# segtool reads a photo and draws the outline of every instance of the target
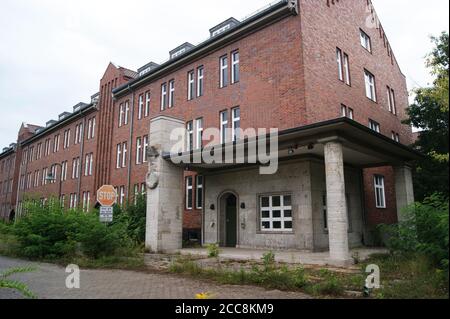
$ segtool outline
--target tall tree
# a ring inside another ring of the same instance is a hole
[[[448,33],[444,32],[440,36],[431,38],[435,45],[433,50],[427,57],[426,64],[435,78],[434,82],[430,87],[417,89],[414,103],[409,107],[407,111],[409,118],[405,123],[412,125],[420,129],[419,137],[414,146],[422,151],[427,156],[417,162],[414,177],[415,190],[417,199],[422,200],[433,193],[438,192],[445,194],[448,198],[449,192],[448,188],[449,176],[449,37]]]

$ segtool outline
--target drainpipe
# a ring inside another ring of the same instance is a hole
[[[133,89],[132,91],[129,84],[128,86],[128,90],[132,93],[131,112],[130,128],[129,137],[129,146],[128,161],[127,182],[127,197],[129,201],[130,199],[131,175],[131,168],[132,164],[131,159],[132,161],[133,143],[133,137],[134,119],[135,93]]]
[[[78,181],[77,190],[77,207],[79,207],[81,200],[80,194],[81,190],[81,180],[83,175],[84,167],[83,165],[84,161],[83,155],[84,149],[84,143],[85,139],[84,135],[86,120],[85,116],[83,119],[81,133],[81,141],[82,139],[80,146],[80,168]],[[82,111],[80,108],[79,114],[82,115]]]

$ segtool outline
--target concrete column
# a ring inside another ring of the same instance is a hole
[[[401,212],[406,207],[414,203],[414,195],[412,173],[411,168],[405,165],[404,166],[394,167],[395,179],[396,200],[398,221],[402,221],[403,219]]]
[[[329,239],[330,259],[333,263],[346,264],[350,262],[350,258],[348,242],[348,225],[346,208],[345,183],[344,171],[343,152],[342,144],[336,140],[332,140],[324,143],[325,169],[326,173],[327,204]]]
[[[151,120],[150,124],[149,147],[153,154],[148,157],[149,165],[149,172],[147,178],[147,207],[146,230],[146,248],[153,252],[169,252],[182,248],[182,232],[183,200],[184,193],[183,186],[183,169],[162,158],[163,153],[170,153],[173,146],[177,141],[170,141],[171,132],[175,129],[184,129],[185,123],[178,119],[164,116],[160,116]]]

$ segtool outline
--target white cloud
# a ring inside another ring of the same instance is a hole
[[[117,0],[1,0],[2,18],[0,22],[0,107],[2,114],[0,121],[0,148],[16,140],[17,131],[22,121],[37,124],[42,124],[81,101],[88,101],[90,96],[98,90],[99,81],[109,61],[135,69],[151,61],[160,62],[168,59],[168,51],[186,41],[196,44],[208,37],[208,29],[232,15],[239,19],[268,4],[271,0],[231,0],[225,1],[191,0],[154,1],[136,0],[121,1]],[[428,36],[448,29],[448,0],[373,0],[376,8],[404,73],[408,76],[410,85],[413,80],[424,86],[430,79],[423,65],[423,57],[431,48]]]

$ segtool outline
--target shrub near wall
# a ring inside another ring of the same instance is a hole
[[[71,257],[77,255],[83,255],[92,258],[97,258],[114,254],[120,248],[131,247],[131,241],[127,235],[126,228],[123,224],[119,223],[110,226],[100,223],[98,219],[98,214],[93,212],[89,213],[73,210],[65,211],[56,200],[49,200],[47,204],[43,205],[30,202],[25,205],[26,214],[18,220],[14,228],[14,233],[17,237],[19,244],[19,253],[25,257],[33,259],[56,259],[66,257]]]

